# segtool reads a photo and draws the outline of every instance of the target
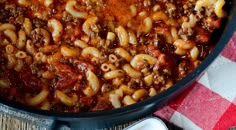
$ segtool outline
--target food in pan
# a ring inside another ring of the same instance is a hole
[[[167,89],[183,78],[199,65],[207,56],[215,45],[209,41],[215,29],[219,28],[221,19],[225,16],[223,9],[225,0],[56,0],[0,0],[0,98],[21,103],[25,105],[45,110],[64,112],[85,112],[107,110],[118,108],[136,103],[153,96]]]

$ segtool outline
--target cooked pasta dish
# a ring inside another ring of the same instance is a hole
[[[210,42],[211,34],[220,26],[220,22],[225,15],[223,8],[225,0],[0,0],[0,98],[21,103],[27,106],[33,107],[38,109],[61,112],[86,112],[108,110],[122,107],[139,102],[155,95],[169,88],[182,79],[198,66],[207,56],[211,51],[215,44]]]

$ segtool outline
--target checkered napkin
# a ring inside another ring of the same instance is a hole
[[[187,130],[222,130],[226,130],[231,127],[236,126],[236,31],[233,36],[230,40],[226,47],[218,58],[209,68],[200,79],[193,84],[186,92],[182,94],[176,99],[160,110],[156,111],[155,114],[160,117],[170,122]]]

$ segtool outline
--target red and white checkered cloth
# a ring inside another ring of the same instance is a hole
[[[233,126],[236,126],[236,31],[233,36],[230,40],[228,44],[221,54],[217,59],[208,69],[200,79],[193,84],[186,92],[182,94],[176,99],[160,110],[156,111],[155,114],[164,119],[184,129],[191,130],[226,130]]]

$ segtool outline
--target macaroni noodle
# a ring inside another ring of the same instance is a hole
[[[69,0],[66,4],[65,10],[71,14],[73,16],[79,18],[86,18],[88,14],[86,12],[82,12],[75,10],[74,6],[76,5],[76,1],[74,0]]]

